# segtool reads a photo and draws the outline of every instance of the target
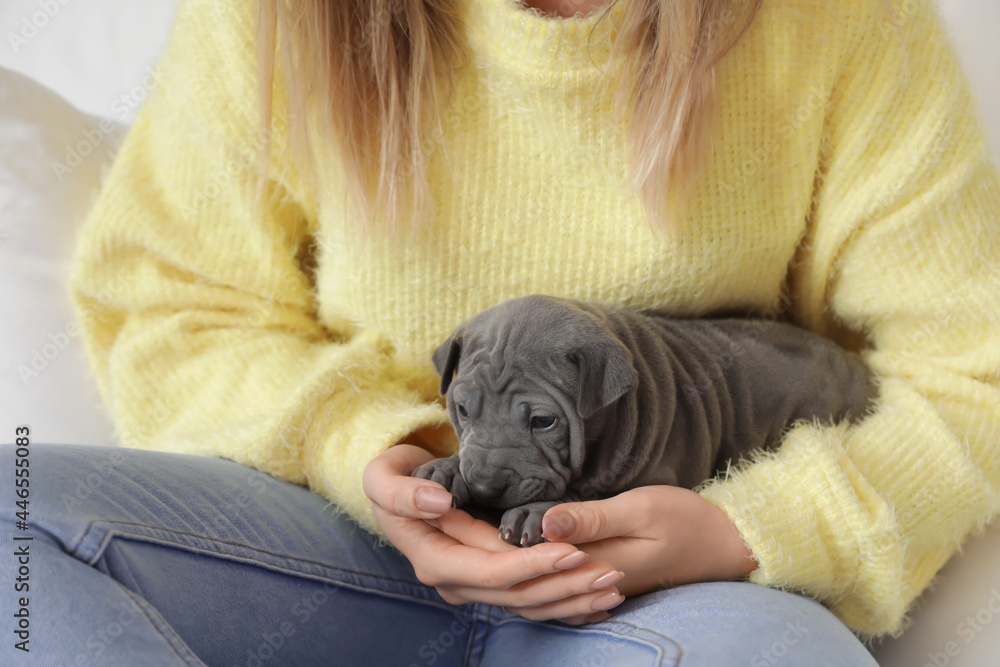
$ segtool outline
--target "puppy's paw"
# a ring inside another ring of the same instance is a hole
[[[506,542],[515,546],[527,547],[546,541],[542,536],[542,519],[546,511],[559,503],[555,501],[543,501],[528,504],[507,510],[502,517],[499,529],[499,537]]]
[[[468,504],[471,498],[471,494],[459,470],[459,459],[457,455],[449,457],[435,459],[416,468],[411,476],[430,480],[438,483],[445,487],[453,496],[457,507]]]

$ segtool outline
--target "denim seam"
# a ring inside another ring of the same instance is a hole
[[[610,619],[604,623],[608,625],[619,625],[631,628],[636,631],[640,631],[654,635],[675,646],[677,653],[677,658],[673,663],[674,667],[678,666],[683,656],[683,647],[677,641],[672,638],[650,629],[646,627],[640,627],[624,621],[614,619]],[[617,633],[612,633],[622,637],[628,637],[628,635]],[[662,665],[662,651],[660,662]]]
[[[106,548],[108,542],[114,535],[114,531],[110,530],[105,531],[100,537],[100,541],[96,544],[88,556],[86,552],[78,553],[82,542],[88,536],[92,528],[96,522],[91,521],[88,525],[77,544],[72,547],[69,552],[80,560],[93,567]]]
[[[442,609],[454,612],[454,607],[424,594],[430,590],[407,580],[393,578],[367,572],[360,572],[309,559],[301,559],[239,543],[135,522],[92,520],[88,525],[72,553],[76,551],[92,531],[106,527],[97,546],[87,558],[74,554],[89,565],[93,566],[103,553],[109,540],[115,537],[165,545],[214,557],[239,562],[292,576],[315,580],[366,592],[371,592],[403,600],[417,601]],[[212,544],[223,544],[282,559],[290,563],[301,563],[315,566],[325,572],[309,572],[253,558],[252,554],[237,555],[185,542],[177,542],[154,535],[114,531],[116,525],[145,528],[156,533],[183,535]],[[370,583],[370,581],[384,582],[393,585],[396,590],[386,590]],[[338,573],[345,578],[337,578]]]
[[[477,649],[476,634],[479,630],[479,626],[482,622],[480,615],[476,613],[469,614],[469,640],[465,647],[465,655],[462,659],[462,663],[463,667],[468,667],[472,660],[473,655]],[[482,663],[482,657],[480,657],[479,662]]]
[[[493,627],[492,616],[494,608],[492,606],[488,606],[486,616],[484,620],[485,624],[485,633],[480,644],[478,655],[478,659],[476,662],[475,667],[480,667],[485,656],[486,645],[487,645],[491,631]],[[478,621],[478,614],[477,616],[477,623]]]
[[[656,654],[656,665],[665,667],[664,658],[664,652],[662,648],[636,634],[628,634],[620,632],[609,626],[617,625],[630,628],[638,633],[648,633],[656,636],[675,647],[677,651],[677,658],[671,663],[674,667],[678,666],[683,655],[683,649],[677,641],[667,636],[644,627],[637,626],[630,623],[612,619],[601,623],[597,627],[591,628],[572,626],[564,627],[567,631],[571,632],[593,634],[607,634],[623,640],[627,640],[650,647]],[[541,623],[538,621],[517,617],[504,619],[495,625],[503,625],[509,623]]]
[[[130,598],[141,610],[155,631],[160,634],[179,658],[192,667],[208,667],[197,655],[195,655],[184,641],[147,601],[118,582],[112,579]]]
[[[121,559],[118,565],[119,569],[114,579],[124,584],[124,579],[123,575],[127,575],[128,583],[127,588],[142,596],[142,592],[138,590],[140,587],[126,559]],[[107,560],[108,550],[111,548],[109,543],[108,547],[102,550],[105,566],[107,566]],[[97,565],[96,561],[93,566]]]
[[[324,568],[357,576],[372,577],[399,584],[412,585],[413,582],[336,567],[320,561],[298,558],[285,554],[266,550],[240,543],[172,529],[135,522],[100,520],[92,520],[70,551],[75,554],[81,543],[85,540],[92,528],[99,528],[98,524],[103,524],[109,526],[133,526],[147,529],[154,531],[182,535],[217,544],[223,544],[249,550],[258,553],[297,562],[306,563]],[[146,535],[136,535],[124,533],[120,535],[125,538],[149,538],[165,543],[174,544],[183,548],[199,548],[182,542],[172,542]],[[104,535],[94,553],[86,558],[78,557],[92,565],[94,560],[103,549],[107,540],[114,536],[109,532]],[[209,549],[200,548],[206,552],[212,553]],[[260,561],[261,566],[267,564]]]

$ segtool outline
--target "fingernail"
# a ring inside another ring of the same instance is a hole
[[[433,487],[422,487],[415,492],[415,503],[418,509],[431,513],[442,514],[448,511],[452,506],[452,495],[445,490]]]
[[[442,530],[442,525],[438,520],[434,519],[425,519],[425,523],[439,530]]]
[[[592,585],[592,590],[597,590],[613,586],[619,582],[624,578],[624,573],[620,571],[610,571],[595,579]]]
[[[588,555],[585,552],[577,551],[564,557],[554,563],[556,569],[571,569],[583,563],[588,559]]]
[[[590,624],[602,622],[610,619],[613,616],[606,611],[599,611],[587,616],[584,620],[584,624]]]
[[[612,591],[605,594],[595,599],[592,604],[592,609],[597,610],[608,610],[617,606],[623,602],[624,598],[620,593]]]
[[[575,521],[572,515],[567,512],[561,512],[551,515],[543,516],[543,527],[542,536],[548,539],[556,539],[568,537],[575,531]]]

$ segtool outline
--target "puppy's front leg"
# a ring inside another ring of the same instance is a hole
[[[454,497],[456,507],[461,507],[468,504],[472,497],[464,479],[461,474],[459,468],[460,459],[458,453],[448,457],[435,459],[416,468],[411,476],[430,480],[438,483],[445,487]]]
[[[542,534],[542,519],[547,509],[566,501],[560,500],[558,501],[542,501],[530,503],[507,510],[503,515],[499,529],[499,537],[506,542],[515,546],[527,547],[543,542]]]

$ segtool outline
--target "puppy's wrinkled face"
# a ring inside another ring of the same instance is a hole
[[[471,493],[480,503],[505,509],[536,501],[561,499],[573,475],[570,463],[570,423],[578,416],[567,413],[567,400],[529,377],[514,365],[478,364],[473,353],[462,365],[447,393],[449,413],[461,441],[459,453],[461,473]]]
[[[441,378],[441,392],[447,396],[450,418],[460,438],[459,472],[469,490],[481,504],[507,509],[535,502],[564,499],[567,487],[582,475],[585,454],[584,420],[636,387],[638,377],[627,350],[598,318],[568,300],[534,294],[504,302],[483,311],[456,329],[433,354],[433,362]]]

